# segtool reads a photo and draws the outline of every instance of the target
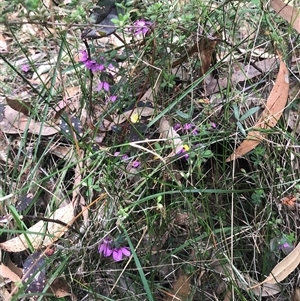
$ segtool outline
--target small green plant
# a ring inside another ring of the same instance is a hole
[[[248,110],[244,115],[240,116],[240,111],[237,105],[235,104],[232,105],[233,111],[234,116],[237,121],[236,124],[242,135],[246,137],[247,135],[247,133],[242,124],[243,120],[244,121],[252,115],[256,113],[260,108],[261,107],[254,107]]]
[[[255,190],[251,195],[251,199],[254,205],[256,206],[260,206],[265,198],[265,193],[263,189],[262,189],[259,188]]]

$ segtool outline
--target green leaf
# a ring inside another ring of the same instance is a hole
[[[190,119],[190,115],[178,110],[177,112],[176,110],[176,114],[180,117],[184,119]]]
[[[249,117],[257,112],[260,108],[259,106],[249,109],[242,117],[241,116],[239,120],[242,121],[243,121]]]
[[[238,121],[237,124],[237,126],[242,134],[242,135],[246,137],[247,135],[241,123],[241,122]]]
[[[233,104],[232,107],[234,111],[233,113],[236,120],[239,120],[240,119],[239,115],[240,116],[239,110],[236,104]]]

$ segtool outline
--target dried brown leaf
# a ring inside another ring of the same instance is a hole
[[[30,109],[32,106],[30,100],[31,96],[29,93],[23,92],[23,93],[16,95],[7,95],[5,99],[8,106],[15,110],[15,111],[20,112],[28,116],[29,114]]]
[[[231,78],[225,77],[227,78],[214,79],[210,80],[207,84],[206,89],[206,94],[209,95],[216,93],[220,90],[225,89],[228,85],[228,81],[230,81],[230,84],[234,86],[238,83],[242,81],[248,80],[257,76],[261,74],[261,72],[265,73],[272,69],[272,67],[278,59],[272,58],[268,58],[266,59],[255,63],[255,67],[249,64],[247,65],[240,63],[234,66],[233,71]]]
[[[58,298],[62,298],[68,296],[72,296],[72,300],[76,300],[76,297],[70,292],[71,290],[68,284],[64,278],[60,277],[61,278],[56,278],[52,283],[49,290]]]
[[[23,273],[22,269],[16,266],[11,260],[9,256],[8,257],[7,261],[6,263],[7,267],[11,270],[17,275],[21,278]]]
[[[69,228],[57,223],[40,221],[31,227],[26,231],[26,235],[22,234],[18,236],[0,244],[0,248],[9,252],[20,252],[26,250],[29,246],[28,239],[35,250],[41,247],[46,247],[50,245],[64,235]],[[71,225],[74,220],[74,204],[72,201],[71,203],[63,207],[56,210],[49,218],[63,222],[66,224]]]
[[[296,288],[295,289],[292,297],[292,301],[300,301],[300,288],[298,287]]]
[[[250,131],[245,139],[237,149],[231,156],[226,159],[226,163],[227,162],[234,160],[242,156],[247,153],[253,149],[264,139],[264,135],[257,131],[261,129],[266,129],[273,128],[277,123],[282,114],[287,102],[289,89],[289,73],[287,68],[282,60],[281,61],[280,66],[277,78],[273,88],[267,100],[266,107],[262,114],[260,118],[254,126],[252,131]]]
[[[37,122],[29,118],[24,114],[15,110],[9,106],[6,106],[4,113],[4,117],[0,124],[0,130],[6,133],[13,134],[17,133],[21,133],[28,129],[29,132],[33,134],[39,134],[43,136],[49,136],[57,133],[60,129],[56,126],[53,126],[46,123]]]
[[[16,274],[10,269],[2,263],[0,265],[0,276],[2,276],[2,277],[10,279],[13,282],[19,281],[21,280],[19,276]]]
[[[7,289],[5,287],[1,287],[0,290],[0,295],[3,299],[5,301],[9,301],[11,300],[11,296]]]
[[[282,17],[292,25],[295,30],[299,33],[300,33],[300,10],[295,7],[287,5],[281,0],[271,0],[270,3],[273,9]]]
[[[170,124],[168,120],[163,116],[160,121],[159,126],[159,130],[162,139],[167,139],[171,144],[173,148],[173,151],[167,156],[169,157],[173,156],[179,152],[183,149],[183,143],[180,137],[180,136],[173,128]]]
[[[188,300],[191,288],[190,285],[190,281],[191,277],[189,277],[186,275],[180,275],[175,281],[173,284],[173,288],[166,296],[164,300],[165,301],[176,301],[174,300],[181,301]]]
[[[154,107],[155,99],[156,95],[157,95],[159,90],[162,77],[160,76],[159,76],[156,81],[153,87],[150,87],[139,100],[139,102],[150,102]]]

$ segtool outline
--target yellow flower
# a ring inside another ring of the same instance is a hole
[[[133,113],[130,118],[131,122],[133,123],[137,123],[139,121],[139,117],[138,113]]]
[[[185,144],[184,146],[183,144],[183,148],[186,152],[190,150],[190,147],[189,146]]]

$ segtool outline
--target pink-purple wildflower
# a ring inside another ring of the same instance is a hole
[[[115,102],[117,100],[117,96],[116,95],[112,95],[107,98],[107,102]]]
[[[79,53],[79,62],[86,62],[88,59],[88,54],[86,50],[80,50]]]
[[[100,91],[103,90],[107,92],[109,92],[110,87],[109,83],[108,83],[104,81],[105,82],[99,82],[98,86],[96,90],[96,91]]]
[[[147,21],[142,19],[134,22],[132,27],[131,28],[135,35],[143,34],[144,35],[148,32],[153,24],[153,22],[149,21]]]
[[[122,160],[123,161],[127,161],[129,158],[130,157],[126,154],[122,155],[121,161]]]
[[[105,66],[102,64],[97,63],[95,60],[91,60],[88,58],[88,54],[86,50],[80,50],[79,53],[79,62],[82,62],[88,70],[90,70],[93,72],[101,71],[105,70]]]
[[[183,155],[182,157],[186,159],[187,161],[189,157],[189,154],[187,152],[189,151],[189,147],[188,145],[184,145],[182,149],[177,152],[177,155]]]
[[[178,123],[174,125],[173,128],[175,131],[180,130],[181,129],[181,125]]]
[[[195,126],[194,125],[190,123],[187,123],[183,125],[183,128],[184,130],[188,130],[193,129],[191,128]]]
[[[192,123],[187,123],[182,126],[182,125],[178,123],[174,125],[173,128],[176,131],[181,131],[179,130],[189,132],[193,135],[198,135],[199,133],[199,128],[198,128]]]
[[[30,70],[30,66],[27,64],[25,64],[21,66],[21,70],[26,73]]]
[[[136,160],[136,162],[135,160],[132,164],[132,167],[135,168],[139,167],[141,164],[141,162]]]
[[[192,135],[198,135],[199,133],[199,129],[198,128],[194,128],[191,132]]]
[[[101,71],[105,70],[105,69],[104,65],[100,64],[99,65],[96,61],[92,60],[88,60],[84,62],[84,64],[87,69],[92,71],[93,72]]]
[[[115,247],[111,238],[106,238],[99,244],[98,249],[98,251],[101,255],[102,253],[104,257],[107,257],[112,256],[115,261],[120,261],[123,259],[123,255],[128,257],[129,255],[130,257],[131,253],[128,247]]]

